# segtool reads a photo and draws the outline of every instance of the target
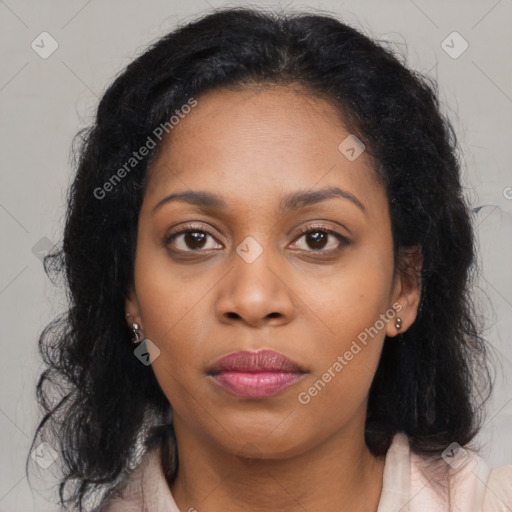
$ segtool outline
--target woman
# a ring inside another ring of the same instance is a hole
[[[71,189],[62,250],[46,261],[65,273],[71,304],[67,314],[50,325],[41,336],[41,349],[50,370],[38,382],[38,396],[47,413],[37,431],[50,427],[66,467],[60,488],[61,502],[83,509],[87,500],[106,490],[95,511],[289,510],[333,511],[510,510],[512,506],[512,466],[492,469],[469,446],[480,428],[482,407],[491,390],[485,343],[475,323],[469,293],[475,260],[473,230],[461,186],[454,131],[439,109],[434,82],[405,68],[394,55],[352,28],[329,16],[272,14],[245,9],[220,10],[169,33],[131,63],[102,96],[94,126],[84,133],[76,177]],[[46,383],[59,383],[65,391],[61,400],[52,407],[46,401]],[[68,500],[63,497],[65,483],[78,482]]]

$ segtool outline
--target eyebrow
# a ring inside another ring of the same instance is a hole
[[[280,208],[281,212],[286,212],[295,210],[333,198],[339,198],[349,200],[366,214],[366,209],[359,199],[351,193],[338,187],[330,186],[315,191],[305,190],[300,190],[283,197],[280,203]],[[227,202],[220,196],[214,193],[203,191],[189,191],[170,194],[158,202],[152,210],[152,216],[160,207],[173,201],[181,201],[189,204],[217,209],[227,209]]]

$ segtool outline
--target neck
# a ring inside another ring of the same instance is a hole
[[[325,512],[362,511],[368,512],[377,510],[382,488],[384,457],[376,458],[369,451],[364,441],[364,430],[360,428],[351,432],[340,432],[297,456],[277,459],[243,458],[230,453],[216,445],[197,438],[175,417],[175,428],[178,441],[179,467],[177,478],[170,487],[174,498],[180,510],[207,510],[211,512],[230,510],[247,510],[252,512],[312,510],[321,510]]]

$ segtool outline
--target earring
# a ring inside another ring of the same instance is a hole
[[[144,340],[144,336],[141,327],[136,322],[132,323],[132,328],[134,335],[132,339],[132,343],[139,343],[143,341]]]
[[[402,325],[402,319],[399,317],[397,317],[395,323],[395,328],[398,330],[400,330]]]

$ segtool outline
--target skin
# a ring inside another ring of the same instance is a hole
[[[421,288],[413,277],[394,272],[391,228],[387,198],[366,152],[351,162],[337,148],[349,134],[334,106],[297,87],[270,86],[211,91],[199,97],[197,106],[170,132],[152,165],[139,219],[134,285],[126,299],[126,312],[143,327],[144,334],[162,351],[151,366],[172,408],[181,466],[171,491],[180,510],[198,509],[213,512],[229,510],[272,511],[321,510],[376,511],[381,493],[384,458],[374,457],[365,445],[364,432],[368,394],[386,335],[392,337],[397,335],[394,318],[306,405],[299,402],[298,393],[306,391],[348,350],[357,336],[398,303],[403,332],[415,321]],[[206,371],[218,358],[241,349],[275,349],[303,366],[307,372],[300,381],[271,397],[257,400],[237,397],[218,387]],[[349,200],[336,197],[286,213],[278,209],[283,196],[302,190],[312,191],[331,185],[352,193],[364,206],[365,212]],[[226,208],[201,207],[174,200],[151,212],[166,195],[189,190],[202,190],[220,194],[227,203]],[[166,234],[179,232],[187,221],[210,233],[202,245],[179,234],[165,247]],[[264,251],[251,263],[246,262],[235,250],[250,235]],[[297,230],[305,226],[325,227],[348,239],[346,243],[332,235],[320,243]],[[399,256],[420,269],[421,256],[412,253]]]

